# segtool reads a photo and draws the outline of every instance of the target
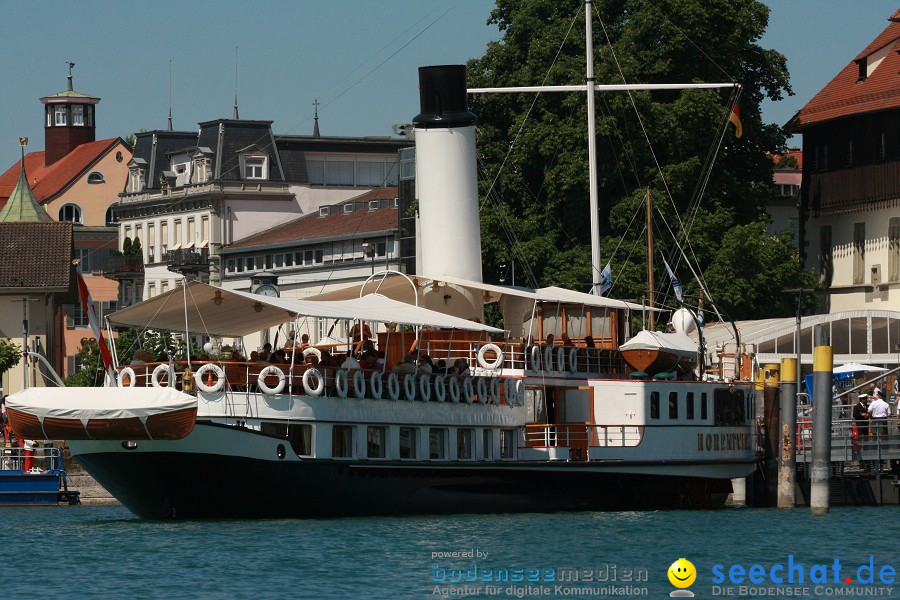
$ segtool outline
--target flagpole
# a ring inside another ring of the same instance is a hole
[[[650,190],[648,187],[646,197],[647,227],[647,265],[648,271],[649,299],[649,330],[653,331],[655,327],[653,305],[654,307],[654,290],[653,267],[653,248],[652,225],[652,214]]]

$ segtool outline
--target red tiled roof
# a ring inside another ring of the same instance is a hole
[[[38,202],[43,203],[52,198],[62,191],[100,157],[106,153],[120,138],[109,138],[80,145],[64,157],[48,167],[44,167],[45,151],[32,152],[25,155],[25,167],[29,183]],[[20,162],[18,161],[0,177],[0,208],[5,204],[16,184],[20,169]]]
[[[71,284],[73,245],[73,224],[68,222],[11,222],[0,224],[0,288],[68,288]]]
[[[228,248],[243,248],[331,237],[350,236],[394,229],[398,227],[398,209],[392,206],[371,211],[366,208],[358,207],[352,213],[344,214],[342,206],[349,203],[367,202],[371,200],[391,200],[397,197],[397,187],[387,187],[376,189],[337,205],[327,217],[320,217],[318,213],[311,213],[280,226],[245,238],[229,245]]]
[[[891,17],[889,26],[822,89],[794,116],[788,124],[789,129],[797,130],[816,123],[853,115],[889,109],[900,108],[900,43],[900,10]],[[888,53],[881,62],[866,79],[859,81],[859,67],[857,62],[887,47]]]

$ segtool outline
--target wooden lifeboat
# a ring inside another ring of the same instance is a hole
[[[172,388],[77,388],[55,387],[51,388],[29,388],[6,398],[7,413],[12,430],[18,435],[27,439],[106,440],[176,440],[186,438],[194,428],[197,412],[197,399]]]
[[[683,370],[690,370],[696,360],[698,350],[696,342],[686,335],[681,333],[672,333],[654,332],[643,330],[618,348],[623,358],[634,370],[639,371],[652,375],[679,367]]]

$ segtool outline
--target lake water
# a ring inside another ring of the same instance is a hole
[[[843,597],[900,596],[900,585],[884,582],[892,569],[900,572],[900,508],[835,508],[827,516],[813,517],[808,510],[727,509],[714,511],[543,514],[315,520],[211,521],[142,521],[122,507],[0,508],[5,563],[0,580],[0,596],[7,598],[425,598],[455,597],[597,598],[606,597],[668,598],[674,588],[666,575],[670,565],[681,556],[692,562],[698,574],[690,589],[697,597],[786,597]],[[866,580],[871,556],[874,582],[861,584],[858,579]],[[764,583],[754,584],[745,578],[756,563],[755,577]],[[833,583],[836,558],[840,564],[839,583]],[[786,572],[793,564],[794,584],[787,583]],[[785,584],[773,584],[769,576],[785,576]],[[810,578],[827,577],[827,584],[810,582]],[[560,581],[575,572],[580,581]],[[720,582],[716,584],[714,566],[719,565]],[[434,554],[458,552],[457,557]]]

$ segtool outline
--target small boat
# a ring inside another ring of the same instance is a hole
[[[0,506],[52,505],[66,505],[79,504],[79,492],[68,488],[62,452],[61,448],[49,441],[40,442],[11,436],[5,421],[2,425],[3,431],[4,445],[0,450]]]
[[[697,343],[684,333],[642,330],[629,340],[623,344],[619,348],[623,358],[635,371],[644,373],[651,376],[675,370],[680,370],[688,373],[693,371],[697,362],[698,350]]]

